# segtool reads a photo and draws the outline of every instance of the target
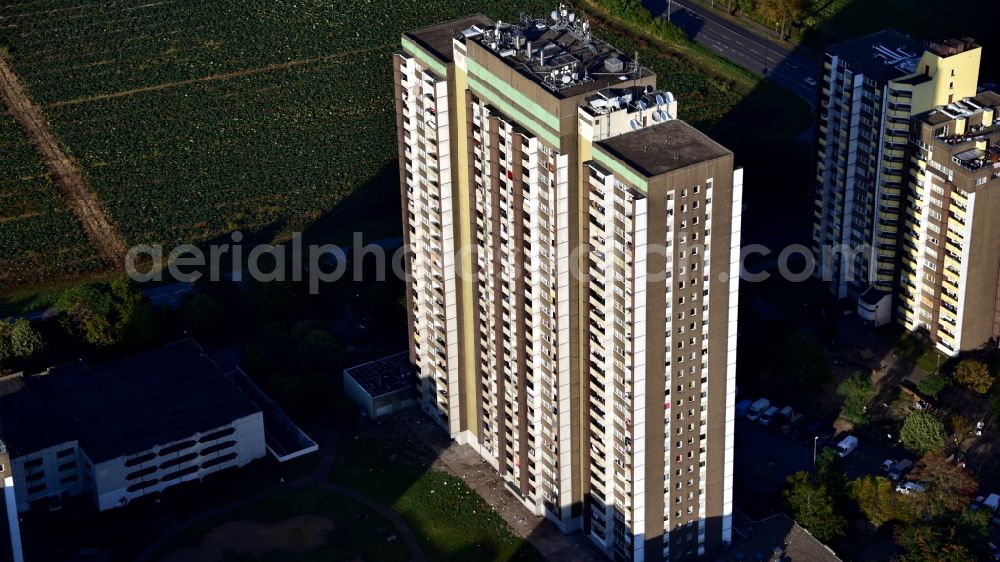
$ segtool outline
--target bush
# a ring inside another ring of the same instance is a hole
[[[932,373],[925,377],[916,385],[919,392],[932,398],[937,398],[940,392],[950,384],[949,378],[939,373]]]
[[[946,445],[947,437],[944,425],[936,416],[924,411],[915,411],[908,416],[904,422],[900,435],[901,440],[907,448],[919,454],[936,453],[942,452]]]
[[[954,379],[960,384],[973,391],[979,394],[987,394],[994,383],[994,378],[986,364],[981,361],[970,359],[965,359],[958,363],[953,374]]]

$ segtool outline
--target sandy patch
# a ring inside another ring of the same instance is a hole
[[[301,553],[326,545],[328,533],[333,530],[334,524],[330,519],[316,515],[300,515],[289,519],[275,522],[266,522],[245,520],[228,522],[212,529],[203,538],[199,546],[178,550],[163,558],[161,562],[218,562],[226,551],[245,553],[258,556],[277,551]]]

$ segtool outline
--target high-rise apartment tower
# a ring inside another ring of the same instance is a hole
[[[926,245],[941,237],[927,235],[928,223],[918,222],[937,212],[925,204],[941,200],[922,195],[925,174],[922,168],[935,162],[930,145],[922,145],[920,126],[929,111],[938,116],[965,113],[979,106],[968,98],[976,97],[982,49],[970,38],[925,44],[897,32],[888,30],[832,45],[825,55],[821,88],[813,240],[818,266],[815,274],[824,280],[837,298],[857,298],[859,316],[880,326],[894,319],[910,330],[925,329],[940,351],[952,355],[963,349],[981,346],[997,334],[980,327],[961,328],[958,323],[983,314],[992,319],[994,307],[964,310],[957,286],[943,292],[938,286],[944,274],[933,274],[943,251]],[[995,227],[983,221],[982,229],[990,229],[993,237],[1000,236]],[[967,190],[964,186],[956,186],[956,194]]]
[[[561,7],[547,18],[502,24],[477,15],[407,33],[394,59],[400,168],[407,258],[410,342],[423,408],[459,442],[470,445],[503,476],[510,491],[537,515],[547,517],[566,532],[582,530],[610,556],[636,561],[680,560],[712,550],[731,540],[734,383],[742,171],[734,171],[733,154],[677,118],[677,102],[670,93],[656,89],[656,76],[629,57],[591,36],[588,23]]]

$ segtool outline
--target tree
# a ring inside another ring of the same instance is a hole
[[[935,372],[926,376],[916,385],[919,392],[932,398],[937,398],[940,392],[949,385],[949,380],[947,377],[940,373]]]
[[[777,29],[782,37],[786,37],[786,29],[789,23],[800,20],[805,14],[808,7],[808,0],[762,0],[758,5],[758,13],[762,16],[775,22]]]
[[[965,359],[958,363],[953,374],[954,379],[960,384],[973,391],[979,394],[987,394],[993,385],[994,379],[986,363],[978,360],[970,359]]]
[[[806,528],[821,541],[827,542],[839,536],[843,536],[846,528],[846,521],[842,516],[835,512],[835,503],[834,498],[825,485],[813,481],[807,472],[801,471],[788,478],[788,489],[784,492],[784,496],[796,522]]]
[[[873,525],[877,528],[891,521],[909,522],[917,519],[917,511],[912,497],[895,492],[895,484],[887,478],[869,475],[853,481],[850,486],[850,496],[857,502],[859,507]]]
[[[967,419],[964,415],[957,413],[950,415],[952,441],[957,444],[962,442],[972,434],[973,430],[972,422]]]
[[[841,410],[841,417],[857,425],[862,425],[868,422],[868,417],[866,413],[868,404],[877,394],[877,390],[870,376],[865,375],[860,372],[856,372],[839,384],[836,390],[837,394],[845,397],[844,403]]]
[[[844,464],[843,459],[832,448],[824,448],[818,452],[816,460],[815,481],[825,486],[827,490],[835,499],[847,494],[849,484],[844,471]]]
[[[22,318],[12,322],[0,321],[0,368],[11,360],[20,359],[28,359],[44,349],[45,342],[42,336],[27,319]]]
[[[921,457],[909,478],[924,483],[925,491],[917,496],[919,508],[925,517],[939,517],[949,512],[958,513],[965,509],[978,488],[978,484],[967,471],[949,462],[941,454],[929,454]]]
[[[152,313],[144,301],[144,297],[132,281],[126,277],[119,277],[106,284],[89,284],[77,286],[67,290],[59,297],[54,307],[59,313],[60,323],[70,334],[98,348],[110,346],[121,342],[127,338],[133,341],[149,337],[152,330]]]
[[[24,358],[30,358],[45,348],[45,342],[43,336],[34,328],[29,320],[22,318],[15,321],[10,330],[9,334],[11,350],[15,357]]]
[[[920,454],[933,453],[939,453],[944,450],[947,440],[944,424],[935,416],[925,411],[913,411],[905,420],[899,437],[907,448]]]
[[[901,562],[974,562],[978,559],[963,545],[956,543],[956,527],[937,525],[931,523],[921,522],[897,527],[895,536],[897,544],[904,550],[904,555],[900,558]]]

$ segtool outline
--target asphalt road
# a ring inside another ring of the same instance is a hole
[[[704,7],[694,3],[672,0],[669,20],[686,32],[692,39],[760,76],[764,75],[812,104],[816,102],[816,86],[806,83],[807,79],[818,80],[818,63],[806,55],[760,37]]]

